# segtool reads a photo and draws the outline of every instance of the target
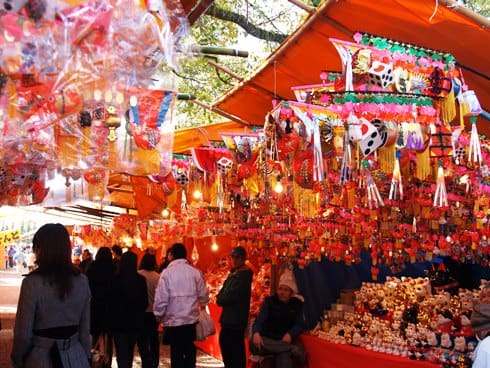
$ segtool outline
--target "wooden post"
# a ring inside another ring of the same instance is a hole
[[[277,289],[278,275],[277,276],[278,269],[278,265],[276,264],[272,264],[271,266],[270,291],[270,295],[272,295],[276,293]]]
[[[244,78],[238,75],[229,69],[219,64],[214,61],[210,60],[208,60],[208,64],[224,72],[229,75],[233,78],[241,82],[245,79]]]
[[[302,2],[298,0],[287,0],[291,3],[295,5],[305,11],[309,13],[310,13],[314,12],[315,8],[307,5]]]
[[[205,54],[218,55],[232,56],[239,57],[248,57],[248,51],[246,51],[235,49],[221,47],[207,46],[194,46],[191,48],[193,52]]]
[[[196,104],[208,110],[216,113],[226,118],[236,122],[243,125],[249,126],[251,124],[250,123],[234,115],[228,113],[214,106],[212,106],[196,99],[192,100],[189,100]]]

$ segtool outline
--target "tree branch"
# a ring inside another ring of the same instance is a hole
[[[220,7],[213,3],[208,9],[205,14],[212,17],[226,21],[232,22],[238,25],[244,29],[248,33],[253,36],[260,39],[273,42],[280,43],[288,36],[284,34],[277,32],[271,32],[264,29],[258,27],[254,24],[250,22],[247,18],[240,14],[224,9]]]

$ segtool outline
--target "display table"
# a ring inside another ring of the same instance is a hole
[[[438,368],[436,364],[423,361],[416,361],[387,354],[369,351],[363,348],[340,344],[335,344],[312,335],[304,334],[300,336],[300,340],[306,350],[308,363],[308,368],[350,368],[354,367],[371,368]]]
[[[423,361],[416,361],[387,354],[369,351],[363,348],[340,344],[336,344],[332,343],[313,335],[303,334],[299,339],[307,354],[307,368],[350,368],[358,366],[364,368],[437,368],[439,365]],[[222,360],[219,344],[219,336],[220,326],[218,321],[221,312],[221,308],[214,304],[209,304],[209,311],[216,325],[217,333],[203,341],[195,343],[198,348],[218,359]]]

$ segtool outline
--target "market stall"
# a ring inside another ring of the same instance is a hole
[[[57,17],[50,15],[50,7],[34,14],[11,12],[1,16],[3,59],[0,85],[2,114],[1,127],[0,204],[23,205],[69,203],[83,198],[105,206],[114,193],[131,192],[133,211],[116,214],[110,223],[75,225],[71,234],[76,247],[95,247],[119,243],[141,255],[145,250],[156,252],[158,259],[174,241],[185,243],[191,262],[205,272],[213,299],[229,270],[227,255],[232,246],[240,244],[248,250],[250,266],[255,270],[251,314],[256,314],[262,298],[274,289],[276,272],[284,265],[293,269],[305,300],[305,313],[310,334],[302,337],[312,367],[349,365],[359,361],[394,366],[439,364],[457,367],[470,364],[474,339],[468,324],[469,314],[489,273],[490,199],[490,141],[480,133],[488,128],[480,97],[486,99],[488,81],[462,64],[453,53],[365,32],[349,32],[350,38],[329,38],[325,47],[338,53],[336,72],[324,71],[326,60],[318,60],[317,78],[288,85],[290,99],[275,99],[260,116],[261,128],[220,131],[221,146],[192,147],[189,157],[173,157],[173,118],[177,89],[170,74],[159,74],[177,65],[176,48],[186,34],[181,12],[170,6],[148,9],[140,4],[116,8],[107,3],[73,5],[65,2]],[[328,11],[345,16],[341,5],[326,1],[317,14]],[[199,345],[219,358],[216,335]],[[488,36],[471,21],[457,14],[477,37]],[[336,302],[344,289],[356,289],[350,302]],[[233,96],[222,101],[223,107],[235,104]],[[321,351],[332,351],[331,355],[319,361]],[[352,0],[348,6],[371,7]],[[211,304],[211,311],[215,319],[220,310]],[[418,9],[427,13],[427,6],[417,2]]]

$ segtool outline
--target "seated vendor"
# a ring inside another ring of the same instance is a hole
[[[252,337],[250,345],[250,351],[255,355],[273,355],[275,359],[275,368],[293,368],[293,359],[297,359],[299,363],[304,364],[306,359],[305,351],[302,347],[292,344],[294,340],[304,329],[303,303],[302,297],[298,295],[298,289],[292,272],[288,270],[281,275],[278,285],[277,293],[265,299],[262,305],[259,313],[252,327]]]

